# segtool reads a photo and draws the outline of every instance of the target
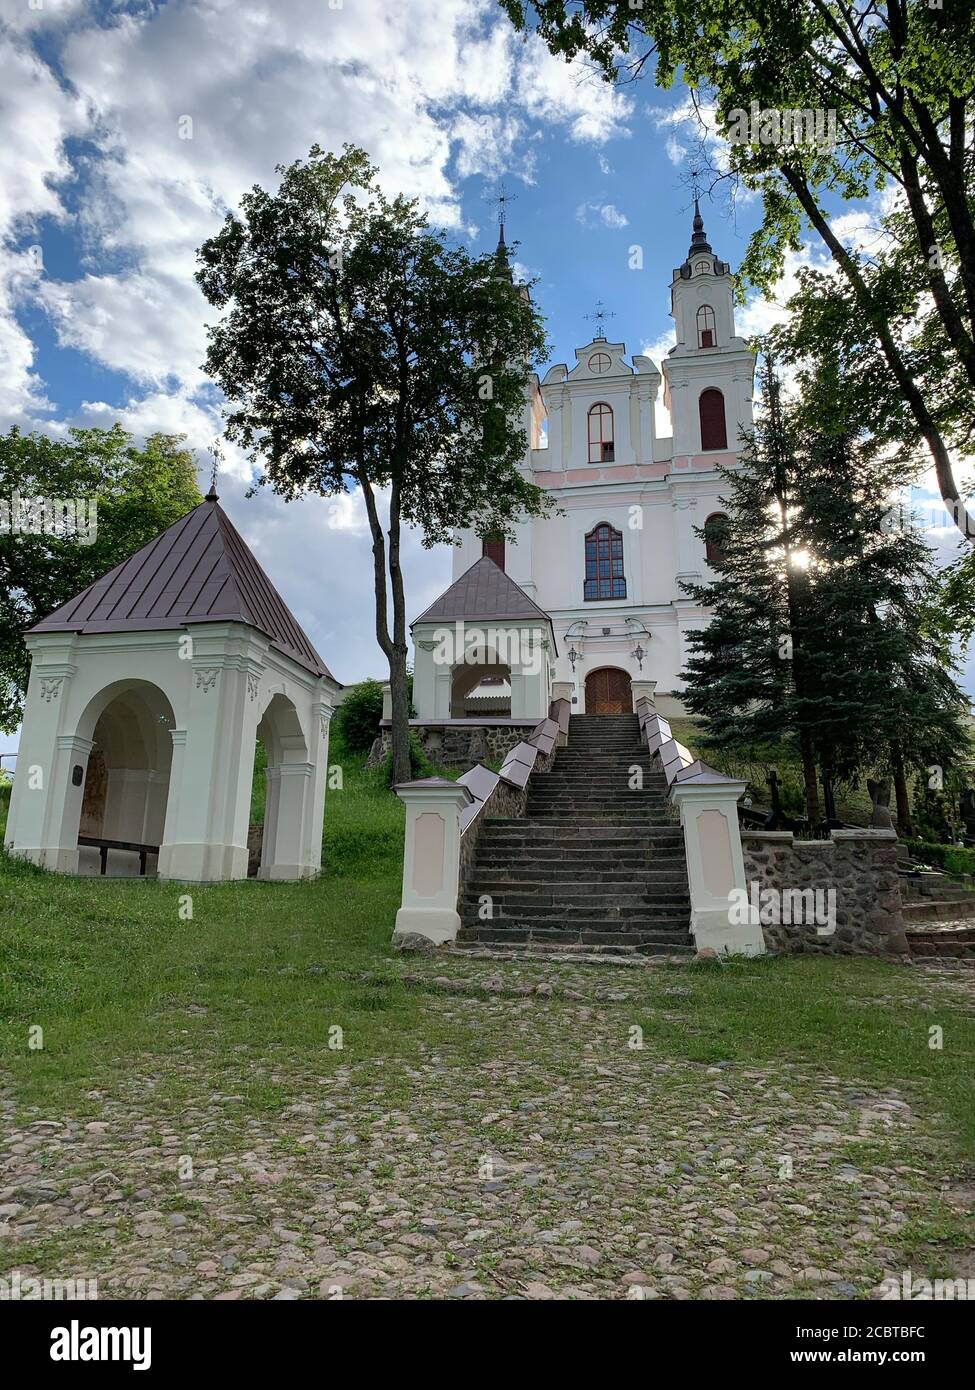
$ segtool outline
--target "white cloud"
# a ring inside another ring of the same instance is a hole
[[[530,114],[545,120],[569,123],[571,137],[576,141],[602,144],[612,138],[630,133],[626,123],[633,110],[633,101],[625,92],[604,82],[594,70],[579,63],[567,63],[552,56],[540,39],[533,35],[521,47],[523,59],[519,66],[515,83],[517,99]]]
[[[79,129],[82,115],[81,104],[65,93],[49,70],[27,47],[9,35],[0,35],[0,59],[5,77],[0,88],[0,124],[5,134],[0,146],[0,364],[0,422],[24,424],[51,408],[34,368],[35,350],[16,313],[35,296],[43,269],[40,246],[29,244],[43,216],[64,220],[66,214],[57,186],[72,172],[64,153],[64,140]],[[14,11],[3,16],[8,25],[19,17]]]
[[[194,283],[195,251],[254,182],[273,187],[275,165],[303,157],[313,141],[335,150],[348,140],[369,150],[386,191],[414,195],[441,226],[463,229],[456,181],[474,175],[492,180],[506,173],[531,181],[538,127],[554,124],[575,141],[597,145],[626,134],[632,98],[553,56],[537,38],[522,43],[492,0],[411,0],[407,9],[381,0],[353,0],[336,9],[319,0],[169,0],[163,5],[86,6],[82,0],[46,0],[39,11],[22,0],[0,0],[4,78],[0,100],[5,139],[0,151],[0,238],[12,239],[0,260],[0,410],[5,418],[62,434],[72,423],[122,424],[140,437],[158,430],[186,435],[205,478],[208,446],[220,429],[219,397],[203,378],[204,324],[215,317]],[[227,446],[222,495],[228,510],[342,680],[383,671],[373,632],[369,539],[358,496],[286,505],[267,490],[245,503],[248,463]],[[60,343],[123,375],[128,387],[123,401],[88,399],[69,419],[51,420],[30,340],[15,316],[18,308],[39,302],[49,315]],[[40,275],[24,253],[25,239],[49,217],[73,224],[85,257],[79,271]],[[450,551],[425,551],[412,533],[404,541],[404,561],[413,611],[418,611],[450,582]]]
[[[628,225],[629,219],[611,203],[601,204],[593,202],[579,204],[576,210],[576,219],[582,227],[589,227],[600,224],[612,230],[618,230]]]
[[[63,213],[52,184],[70,173],[63,138],[82,129],[96,155],[85,154],[85,186],[77,222],[90,252],[87,272],[81,279],[45,282],[40,294],[61,342],[153,390],[173,381],[181,391],[202,384],[203,324],[213,316],[194,282],[195,250],[254,182],[273,186],[275,165],[304,156],[312,139],[334,149],[347,140],[364,146],[376,161],[385,188],[418,197],[436,222],[460,228],[459,203],[451,179],[513,172],[528,182],[534,178],[531,122],[565,125],[573,139],[600,143],[623,132],[632,101],[579,67],[554,58],[536,38],[522,44],[490,0],[412,0],[408,22],[384,0],[359,0],[335,10],[317,0],[278,0],[272,12],[256,0],[168,0],[167,5],[113,14],[101,23],[78,3],[53,7],[46,18],[62,17],[60,62],[68,86],[62,86],[41,59],[21,42],[0,101],[9,106],[8,137],[0,154],[0,224],[3,228],[5,177],[14,184],[8,199],[35,217]]]

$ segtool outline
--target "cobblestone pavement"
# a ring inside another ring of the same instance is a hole
[[[176,1048],[160,1057],[134,1058],[124,1086],[85,1097],[98,1116],[19,1111],[5,1098],[0,1133],[0,1274],[96,1277],[101,1298],[593,1298],[871,1298],[884,1274],[905,1268],[902,1237],[911,1218],[930,1218],[946,1200],[936,1117],[919,1117],[900,1089],[874,1091],[808,1066],[717,1064],[676,1060],[634,1046],[631,972],[582,966],[418,958],[401,966],[418,991],[430,1029],[410,1056],[380,1059],[341,1054],[329,1071],[296,1063],[266,1077],[286,1092],[286,1103],[256,1113],[223,1084],[216,1090],[205,1047]],[[924,967],[911,976],[918,999],[975,1004],[973,973]],[[671,971],[664,1017],[681,1018],[682,973]],[[180,1104],[153,1103],[166,1089],[166,1066],[178,1075]],[[473,1040],[462,1056],[442,1037]],[[258,1063],[242,1054],[241,1076]]]

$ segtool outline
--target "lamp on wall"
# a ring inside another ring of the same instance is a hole
[[[577,660],[581,659],[581,653],[576,650],[574,645],[572,645],[567,653],[567,656],[570,662],[573,673],[574,673]]]

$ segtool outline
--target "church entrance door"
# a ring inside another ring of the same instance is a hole
[[[603,668],[592,672],[587,676],[585,686],[586,713],[590,715],[618,715],[632,713],[632,701],[630,676],[627,672],[618,668]]]

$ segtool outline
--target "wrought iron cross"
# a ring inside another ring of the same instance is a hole
[[[584,316],[587,321],[595,322],[596,326],[594,338],[605,340],[606,336],[604,330],[605,320],[616,316],[614,312],[605,309],[601,300],[597,300],[593,313]]]
[[[503,230],[506,220],[506,205],[517,200],[518,195],[508,192],[505,183],[501,182],[498,187],[498,193],[491,195],[485,195],[487,201],[498,204],[498,226]]]

